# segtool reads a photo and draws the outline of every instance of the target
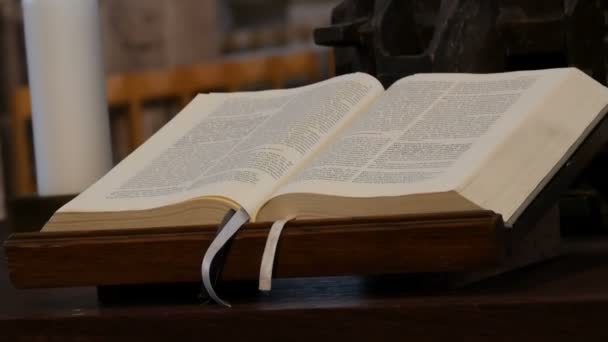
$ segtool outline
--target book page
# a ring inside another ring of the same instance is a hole
[[[506,225],[512,226],[528,206],[568,161],[598,123],[605,117],[608,106],[608,89],[585,73],[575,68],[548,70],[539,83],[549,81],[552,88],[548,97],[540,98],[536,105],[526,106],[526,112],[523,118],[502,144],[479,144],[472,149],[479,154],[489,145],[493,147],[492,152],[474,172],[462,171],[468,175],[458,188],[459,193],[482,207],[502,214]],[[468,158],[477,164],[473,158]]]
[[[451,191],[465,181],[496,146],[500,144],[518,124],[534,107],[542,102],[557,77],[555,72],[533,71],[486,75],[458,74],[420,74],[405,78],[391,86],[379,100],[367,111],[363,113],[333,141],[331,145],[294,176],[285,186],[278,190],[275,196],[290,193],[311,193],[355,197],[397,196],[417,193]]]
[[[252,211],[261,205],[279,182],[324,143],[359,111],[368,106],[383,90],[379,82],[369,75],[351,74],[308,86],[294,89],[243,93],[200,95],[169,123],[98,182],[60,210],[65,211],[114,211],[147,209],[176,203],[200,197],[214,197]]]

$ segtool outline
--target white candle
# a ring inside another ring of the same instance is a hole
[[[54,195],[79,193],[105,174],[112,166],[109,120],[106,100],[98,0],[22,0],[23,7],[29,82],[32,101],[34,144],[38,190],[41,195]]]

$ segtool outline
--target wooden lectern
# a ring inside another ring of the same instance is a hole
[[[557,254],[559,239],[559,225],[555,208],[559,194],[567,188],[601,148],[608,142],[608,117],[601,121],[568,161],[539,193],[512,227],[505,227],[500,215],[488,211],[388,217],[348,218],[319,221],[297,221],[287,225],[279,243],[275,264],[276,278],[445,272],[454,275],[457,282],[468,282],[548,258]],[[197,227],[58,233],[16,233],[4,243],[10,276],[15,286],[22,288],[93,286],[195,282],[200,281],[200,264],[204,252],[214,236],[217,227],[202,226]],[[237,234],[227,255],[221,279],[239,280],[257,279],[262,252],[270,225],[262,223],[248,225]]]

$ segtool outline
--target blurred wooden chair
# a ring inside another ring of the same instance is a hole
[[[176,73],[178,86],[180,89],[179,104],[181,108],[185,107],[198,93],[213,91],[229,90],[230,82],[227,76],[226,65],[223,61],[210,61],[204,63],[186,66],[178,67]]]
[[[149,101],[164,99],[174,99],[183,108],[197,93],[220,90],[235,91],[254,84],[267,83],[274,88],[284,87],[286,81],[303,76],[308,83],[319,80],[321,73],[318,50],[304,49],[283,51],[273,50],[269,52],[238,55],[215,61],[180,67],[168,70],[139,72],[111,76],[107,80],[106,89],[109,108],[126,106],[129,137],[129,150],[132,151],[145,140],[143,126],[144,104]],[[16,196],[34,193],[36,189],[31,154],[32,148],[29,135],[31,113],[29,89],[25,86],[14,90],[11,101],[10,118],[13,182]]]
[[[12,153],[12,160],[10,164],[12,168],[13,185],[16,193],[21,194],[30,193],[35,191],[35,186],[31,176],[32,172],[30,157],[30,148],[28,132],[31,113],[30,106],[29,88],[18,88],[13,93],[10,103],[10,146]]]
[[[179,86],[179,74],[171,71],[166,71],[147,71],[135,73],[131,73],[124,76],[126,85],[127,105],[127,111],[129,138],[129,150],[132,151],[145,141],[144,130],[144,106],[148,101],[167,99],[178,99],[183,95],[183,91]],[[109,102],[111,108],[113,104]]]
[[[320,57],[320,52],[312,49],[297,49],[295,50],[271,56],[269,61],[270,67],[271,80],[273,88],[278,89],[284,87],[287,81],[293,80],[298,78],[309,83],[317,81],[321,78]]]
[[[294,80],[305,81],[302,83],[312,83],[320,80],[322,75],[323,50],[308,48],[293,48],[289,49],[271,49],[263,53],[256,53],[240,54],[226,60],[224,66],[226,69],[226,76],[228,80],[228,91],[237,91],[247,86],[266,83],[275,89],[280,89],[288,86],[287,82]]]
[[[34,193],[36,190],[31,154],[32,148],[30,141],[31,104],[29,87],[20,87],[14,90],[13,95],[10,101],[10,146],[12,153],[12,180],[14,184],[14,191],[16,196]],[[119,75],[108,78],[106,86],[107,98],[110,106],[125,105],[129,103],[128,88],[128,79],[123,76]]]
[[[238,54],[230,57],[225,60],[225,65],[226,77],[228,81],[228,91],[232,92],[244,89],[254,86],[258,86],[271,83],[271,77],[269,59],[270,61],[269,55],[264,53],[249,53],[245,54]]]

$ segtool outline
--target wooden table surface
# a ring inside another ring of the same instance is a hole
[[[608,341],[608,237],[565,243],[563,256],[548,262],[504,275],[458,290],[430,289],[412,276],[390,276],[368,279],[354,277],[338,278],[276,280],[271,295],[259,294],[252,283],[228,284],[223,295],[233,303],[233,308],[198,304],[195,298],[197,287],[132,289],[130,293],[106,289],[101,293],[108,298],[103,304],[99,302],[95,288],[54,289],[50,290],[16,290],[10,284],[3,258],[0,267],[0,341],[214,341],[241,341],[245,340],[286,341],[342,340],[383,341],[391,339],[414,341]]]

